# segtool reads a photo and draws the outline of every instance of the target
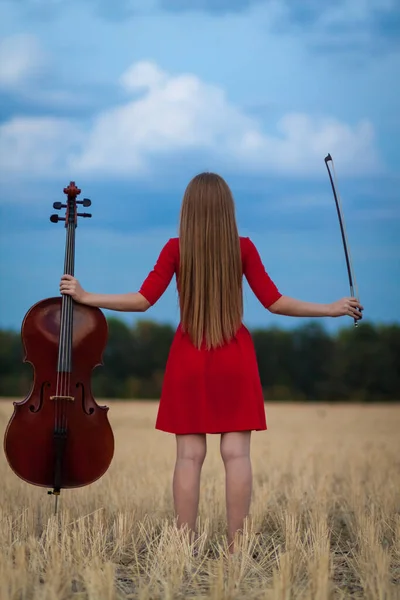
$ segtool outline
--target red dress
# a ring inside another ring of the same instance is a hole
[[[210,350],[195,348],[187,334],[183,332],[179,323],[171,346],[164,376],[163,385],[156,424],[156,429],[176,434],[215,433],[249,430],[267,430],[263,395],[253,341],[247,328],[242,324],[233,339],[222,347]],[[281,294],[266,272],[256,248],[249,238],[240,237],[243,272],[252,290],[266,309],[280,298]],[[155,266],[142,285],[140,292],[153,306],[167,288],[174,274],[179,272],[179,238],[171,238],[162,250]]]

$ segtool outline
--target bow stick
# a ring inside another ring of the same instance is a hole
[[[358,288],[350,255],[348,248],[347,238],[343,215],[342,216],[341,202],[339,193],[336,189],[332,175],[327,162],[331,162],[335,180],[337,180],[333,160],[329,153],[325,158],[325,162],[333,192],[338,215],[342,238],[344,249],[349,280],[351,296],[359,300]],[[354,318],[354,326],[358,327],[358,322],[362,317],[358,319]]]

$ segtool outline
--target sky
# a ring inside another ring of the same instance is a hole
[[[332,302],[349,294],[349,284],[337,215],[324,158],[329,153],[333,156],[354,270],[366,321],[381,323],[400,322],[400,208],[399,204],[400,122],[400,0],[341,0],[331,3],[309,0],[102,0],[0,0],[0,328],[19,330],[26,311],[38,300],[57,295],[63,269],[65,228],[49,222],[53,201],[64,201],[63,189],[72,179],[92,201],[92,219],[80,220],[76,232],[76,276],[87,291],[106,293],[137,292],[167,239],[177,235],[179,211],[184,189],[192,177],[202,171],[216,171],[226,179],[234,194],[239,230],[256,244],[268,273],[283,294],[311,302]],[[245,323],[250,327],[296,327],[305,321],[271,314],[259,304],[245,284]],[[145,318],[176,325],[179,319],[175,281],[147,315],[112,313],[130,323]],[[321,320],[328,330],[352,326],[351,318]]]

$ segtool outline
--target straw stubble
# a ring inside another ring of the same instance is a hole
[[[229,556],[225,535],[224,475],[217,436],[209,436],[207,458],[203,469],[198,534],[194,541],[187,531],[178,531],[174,525],[171,485],[175,446],[174,437],[153,430],[157,404],[111,402],[110,416],[116,439],[116,453],[111,468],[100,481],[86,488],[62,492],[58,517],[53,516],[53,499],[42,489],[25,484],[12,473],[3,455],[0,461],[0,600],[175,600],[181,598],[243,600],[361,598],[385,600],[400,596],[400,406],[382,406],[272,405],[267,407],[269,431],[253,434],[252,455],[254,479],[254,491],[251,515],[239,540],[241,548],[235,556]],[[11,412],[11,401],[0,403],[0,422],[4,430]]]

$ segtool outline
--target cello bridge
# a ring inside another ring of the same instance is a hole
[[[63,396],[57,395],[55,396],[50,396],[50,400],[66,400],[72,402],[76,399],[75,398],[71,396]]]

